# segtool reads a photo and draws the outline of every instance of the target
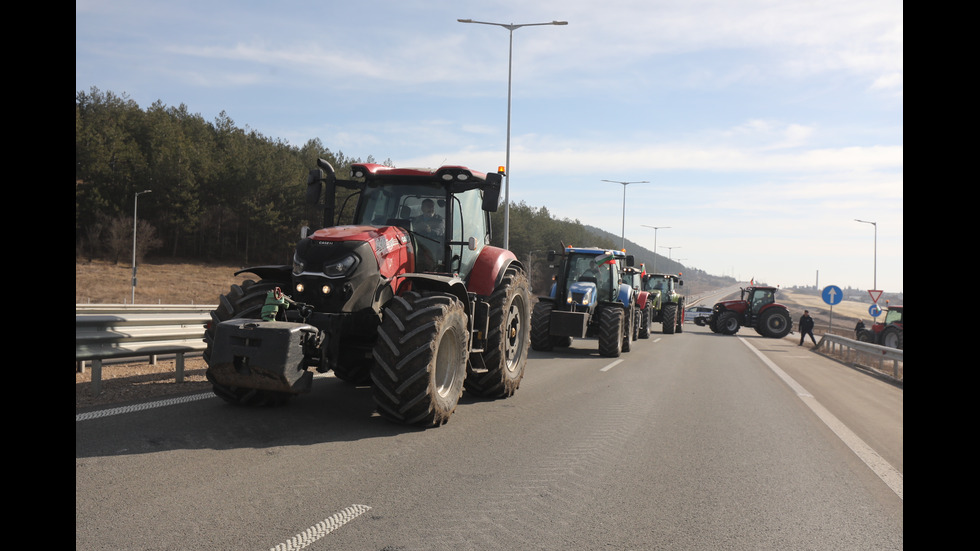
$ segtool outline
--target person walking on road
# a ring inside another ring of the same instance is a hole
[[[809,335],[815,347],[817,344],[813,332],[814,322],[807,309],[803,314],[799,320],[800,341],[799,346],[802,346],[806,336]]]

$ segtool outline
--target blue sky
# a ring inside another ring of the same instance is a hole
[[[506,161],[508,30],[500,26],[458,23],[458,19],[510,24],[568,21],[567,26],[526,26],[513,31],[510,198],[621,235],[624,223],[627,238],[653,250],[655,225],[658,253],[711,273],[778,284],[873,288],[903,292],[903,3],[896,0],[541,0],[534,2],[506,0],[204,1],[76,0],[76,91],[102,90],[126,95],[145,109],[156,101],[186,108],[213,122],[223,110],[236,124],[299,147],[314,137],[348,156],[393,161],[396,166],[464,165],[490,172]],[[875,227],[854,220],[877,221],[877,260],[875,264]],[[602,180],[650,183],[623,185]]]

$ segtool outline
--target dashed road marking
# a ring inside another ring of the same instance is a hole
[[[270,551],[297,551],[305,548],[369,510],[371,506],[354,504],[350,506],[313,526],[283,543],[271,548]]]

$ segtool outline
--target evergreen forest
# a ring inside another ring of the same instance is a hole
[[[346,176],[352,163],[369,162],[391,166],[391,162],[347,157],[339,150],[333,151],[315,137],[298,147],[246,127],[240,128],[224,111],[212,122],[190,112],[184,104],[174,107],[157,102],[144,110],[127,96],[94,88],[76,93],[76,261],[99,259],[128,264],[133,250],[134,210],[137,214],[137,261],[145,258],[234,263],[242,266],[289,263],[302,226],[317,227],[319,217],[304,204],[306,178],[319,157],[331,162],[340,178]],[[535,208],[522,202],[510,204],[510,248],[519,258],[526,259],[533,253],[559,249],[563,243],[613,248],[615,240],[597,234],[577,220],[555,219],[545,207]],[[492,215],[495,246],[502,246],[503,207]]]

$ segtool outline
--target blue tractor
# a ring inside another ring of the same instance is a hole
[[[636,337],[633,327],[637,309],[637,291],[621,279],[624,267],[633,266],[634,258],[621,251],[613,251],[596,248],[582,248],[566,247],[560,255],[553,250],[548,253],[549,264],[557,270],[548,296],[539,297],[532,314],[531,325],[531,345],[534,350],[549,351],[557,347],[569,346],[572,338],[598,338],[598,352],[605,357],[617,357],[631,349],[631,343]]]

